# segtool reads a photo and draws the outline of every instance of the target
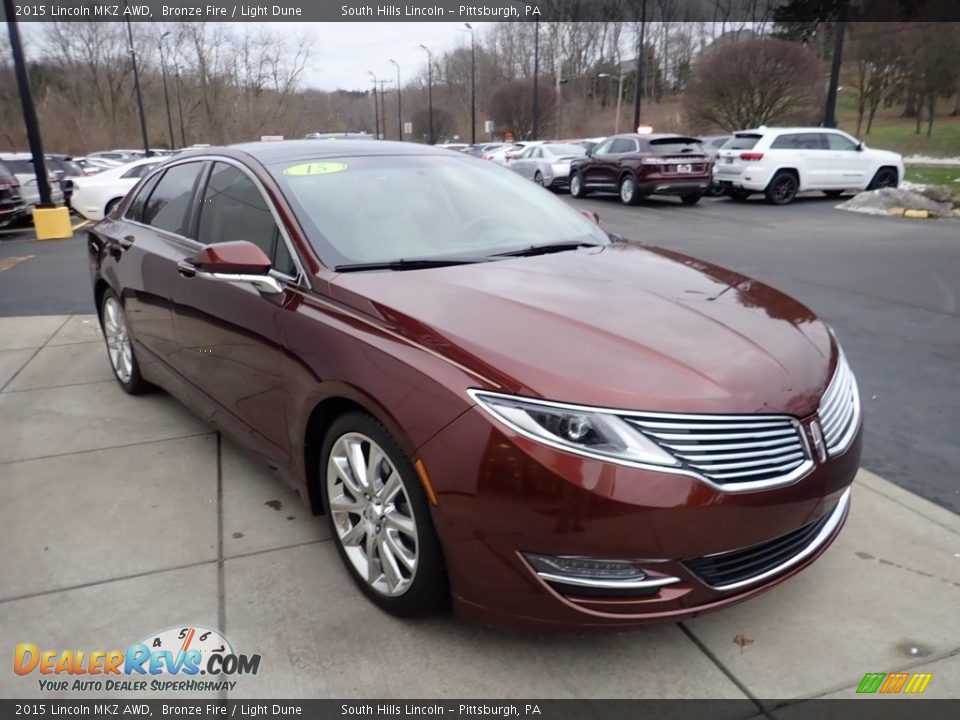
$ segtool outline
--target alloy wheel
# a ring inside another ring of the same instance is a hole
[[[402,595],[410,588],[416,575],[418,563],[419,539],[416,518],[402,476],[380,446],[365,434],[350,432],[339,437],[331,447],[326,474],[327,491],[332,522],[340,544],[357,573],[373,590],[385,596],[396,597]]]
[[[103,327],[111,366],[121,383],[129,383],[132,374],[133,366],[132,349],[123,310],[118,301],[114,297],[109,297],[104,305]]]
[[[882,170],[878,172],[874,185],[876,189],[892,187],[896,187],[897,183],[897,176],[895,171],[889,170]]]
[[[534,178],[534,182],[538,185],[542,187],[544,183],[542,174],[538,171],[537,173],[536,171]]]
[[[575,196],[579,196],[581,189],[581,183],[580,176],[577,172],[571,176],[570,181],[570,189],[571,195]]]
[[[629,177],[625,177],[621,183],[620,190],[620,199],[625,204],[629,204],[633,201],[636,190],[634,181]]]

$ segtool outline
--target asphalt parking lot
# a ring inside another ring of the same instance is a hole
[[[124,647],[158,629],[188,623],[220,627],[239,650],[264,656],[260,674],[242,679],[230,697],[705,697],[745,699],[732,716],[790,718],[792,705],[772,710],[765,698],[851,697],[864,673],[908,670],[934,673],[925,696],[960,697],[960,492],[955,455],[958,423],[956,358],[960,356],[958,223],[866,217],[835,211],[833,201],[809,200],[784,208],[710,200],[692,209],[656,199],[633,209],[601,199],[570,202],[597,211],[608,229],[711,260],[779,286],[804,301],[835,326],[859,378],[866,411],[867,445],[847,527],[825,557],[802,574],[757,599],[701,618],[629,632],[577,637],[530,637],[487,631],[443,616],[410,623],[384,616],[360,596],[339,563],[322,518],[313,518],[273,475],[164,394],[129,398],[113,382],[92,310],[81,236],[69,241],[34,242],[17,236],[0,241],[0,520],[9,542],[0,565],[0,631],[7,646],[26,641],[52,648]],[[45,697],[33,679],[0,673],[0,696]]]

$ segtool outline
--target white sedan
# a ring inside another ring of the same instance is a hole
[[[107,216],[141,178],[167,158],[152,157],[139,160],[117,167],[104,170],[95,175],[75,180],[71,204],[74,209],[89,220],[100,220]]]

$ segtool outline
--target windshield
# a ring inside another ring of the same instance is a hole
[[[14,177],[13,173],[7,168],[4,161],[0,161],[0,178],[9,179]]]
[[[464,157],[406,155],[355,157],[287,162],[270,168],[290,201],[322,261],[329,267],[345,264],[386,262],[401,259],[483,257],[537,245],[573,242],[605,244],[610,241],[600,228],[553,195],[505,168]]]

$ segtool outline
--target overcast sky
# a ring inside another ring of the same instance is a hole
[[[426,53],[417,46],[424,44],[437,56],[444,50],[460,46],[469,46],[470,35],[462,23],[418,22],[390,22],[377,23],[364,22],[360,23],[318,23],[306,24],[306,31],[315,41],[304,77],[304,85],[324,90],[347,89],[368,89],[372,81],[366,71],[372,71],[380,78],[396,83],[396,69],[387,59],[394,58],[401,65],[401,79],[404,84],[426,67]],[[489,23],[471,23],[479,35]]]

